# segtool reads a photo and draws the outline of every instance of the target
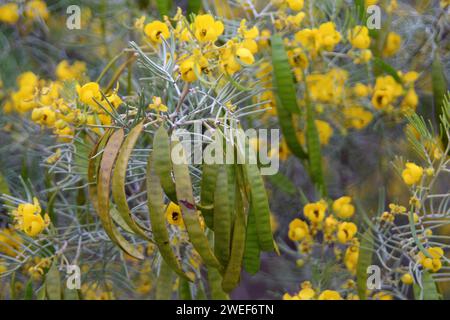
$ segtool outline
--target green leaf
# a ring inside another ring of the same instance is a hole
[[[297,98],[295,85],[293,80],[293,76],[282,37],[278,34],[271,37],[272,54],[273,74],[274,86],[280,102],[278,108],[282,108],[292,113],[300,113],[300,110],[297,104]]]
[[[136,143],[143,129],[143,122],[141,122],[131,130],[123,143],[116,160],[112,181],[112,193],[117,209],[123,220],[133,232],[145,239],[150,240],[150,239],[145,232],[144,228],[136,223],[132,216],[130,209],[128,205],[125,190],[125,180],[129,159]]]
[[[89,154],[93,146],[91,141],[83,131],[74,141],[75,152],[74,156],[75,170],[78,174],[85,176],[87,174],[88,170]]]
[[[54,261],[48,271],[46,275],[45,280],[46,295],[49,300],[61,300],[61,282],[60,275],[56,261]]]
[[[0,173],[0,195],[3,194],[9,195],[10,193],[9,187],[7,181],[5,177]]]
[[[422,274],[422,288],[417,284],[415,282],[414,287],[414,295],[416,300],[441,300],[442,298],[441,294],[438,291],[436,283],[433,279],[431,274],[427,271],[423,271]]]
[[[179,260],[171,248],[169,234],[166,225],[164,195],[161,186],[159,178],[155,171],[154,167],[153,154],[149,156],[147,167],[147,195],[150,220],[152,227],[153,238],[165,263],[165,266],[174,270],[179,276],[193,282],[193,278],[187,276],[182,269],[182,267]]]
[[[367,280],[367,269],[372,263],[373,241],[372,234],[369,228],[363,235],[361,241],[360,245],[358,261],[356,269],[357,287],[358,294],[361,300],[366,300]]]

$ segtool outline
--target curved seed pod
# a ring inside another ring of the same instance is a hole
[[[172,178],[172,164],[170,152],[170,142],[168,134],[164,127],[161,125],[156,132],[153,143],[153,150],[154,154],[153,158],[155,162],[155,170],[158,175],[161,182],[162,187],[165,193],[169,198],[169,199],[175,203],[178,203],[177,198],[175,185]]]
[[[213,218],[214,224],[214,253],[221,263],[225,267],[228,263],[230,252],[231,224],[231,215],[229,197],[229,185],[228,180],[227,165],[220,165],[218,168],[216,183],[216,188],[214,196],[214,214]]]
[[[373,240],[371,232],[369,228],[363,235],[362,238],[359,251],[359,255],[356,269],[357,287],[358,294],[361,300],[366,300],[367,276],[367,269],[372,263]]]
[[[125,190],[125,178],[129,160],[132,152],[139,136],[141,134],[143,127],[143,120],[130,131],[121,148],[117,157],[112,180],[112,195],[118,211],[125,222],[133,232],[145,239],[150,240],[142,227],[135,222],[132,216],[127,202]]]
[[[251,204],[254,211],[255,217],[258,240],[260,247],[262,251],[270,251],[274,250],[273,240],[270,221],[270,211],[269,204],[263,180],[261,176],[257,164],[249,164],[245,165],[247,180],[250,186]]]
[[[222,284],[222,277],[220,273],[217,269],[213,268],[208,268],[207,274],[208,278],[208,282],[210,290],[211,299],[214,300],[229,300],[229,298],[228,294],[223,291]]]
[[[213,214],[214,194],[216,185],[217,171],[217,165],[213,164],[203,164],[202,167],[201,193],[201,210],[206,224],[210,229],[214,230],[213,221]]]
[[[182,269],[179,261],[172,250],[170,243],[169,235],[166,226],[164,197],[159,178],[154,169],[153,154],[149,156],[147,167],[147,193],[149,214],[154,240],[166,265],[171,268],[181,277],[190,281],[194,280],[187,276]]]
[[[139,259],[144,259],[143,255],[126,240],[119,232],[113,223],[109,213],[110,207],[110,183],[112,170],[116,159],[124,138],[124,133],[123,129],[119,129],[112,134],[105,147],[100,164],[97,189],[97,198],[98,200],[97,211],[104,229],[110,239],[129,255]]]
[[[55,261],[54,261],[48,271],[46,275],[45,282],[45,287],[47,298],[50,300],[61,300],[61,284],[60,273],[57,266]]]
[[[222,286],[225,292],[230,292],[238,285],[240,277],[242,262],[244,253],[245,241],[245,219],[242,200],[239,191],[237,192],[236,211],[236,217],[234,222],[233,235],[230,259],[223,278]]]
[[[309,170],[313,181],[324,196],[327,192],[323,175],[322,162],[321,149],[319,136],[315,122],[314,112],[310,103],[307,101],[307,112],[306,135],[306,141],[308,150],[309,162]]]
[[[220,271],[223,269],[221,265],[210,248],[207,237],[202,229],[196,210],[192,187],[191,180],[187,163],[184,149],[181,144],[178,147],[179,141],[175,141],[173,147],[180,150],[179,159],[179,163],[173,163],[173,169],[174,173],[177,197],[178,198],[182,214],[190,240],[204,262],[207,266],[219,269]]]
[[[251,274],[255,274],[259,271],[260,267],[260,248],[259,248],[257,232],[256,227],[255,214],[250,204],[250,207],[248,215],[246,232],[244,253],[243,262],[244,269]]]
[[[156,287],[156,300],[167,300],[171,299],[173,286],[174,274],[171,268],[167,266],[165,262],[161,261]]]
[[[112,129],[108,129],[99,139],[95,145],[89,156],[88,169],[88,191],[89,197],[94,208],[97,212],[97,186],[98,170],[101,157],[97,154],[104,146],[108,140],[112,133]]]
[[[441,116],[445,116],[444,106],[445,96],[448,89],[448,85],[445,73],[438,50],[437,49],[433,60],[431,74],[432,80],[433,96],[435,115],[436,122],[438,126],[442,126]],[[442,135],[442,140],[444,147],[448,145],[448,140],[447,136],[444,132]]]

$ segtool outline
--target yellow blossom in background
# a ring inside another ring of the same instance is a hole
[[[396,33],[394,32],[390,32],[387,37],[384,49],[383,50],[383,55],[387,57],[393,56],[394,55],[398,52],[401,47],[402,40],[400,36]]]
[[[148,108],[153,110],[157,110],[159,112],[166,112],[168,111],[168,107],[162,103],[162,101],[160,97],[153,96],[152,99],[152,103],[148,105]]]
[[[405,165],[406,168],[402,171],[402,177],[404,182],[408,185],[413,185],[417,183],[421,180],[423,173],[423,168],[411,162],[407,162]]]
[[[249,65],[254,63],[254,58],[250,50],[249,50],[245,48],[238,48],[236,52],[236,57],[243,63]]]
[[[4,229],[0,229],[0,253],[2,253],[9,256],[14,257],[18,255],[20,251],[19,250],[21,246],[22,242],[20,236],[16,233],[14,229],[6,228]]]
[[[74,80],[80,79],[82,75],[86,72],[86,66],[85,62],[77,61],[76,61],[71,65],[67,60],[63,60],[57,65],[55,73],[58,79],[59,80],[63,81]]]
[[[357,48],[358,49],[366,49],[370,47],[371,40],[369,35],[369,31],[367,27],[363,26],[357,26],[348,32],[348,38],[353,47]]]
[[[299,11],[303,9],[304,5],[304,0],[286,0],[287,3],[290,9],[295,11]]]
[[[160,44],[162,41],[161,36],[165,39],[169,39],[170,33],[168,27],[166,24],[160,21],[153,21],[153,22],[146,24],[144,28],[144,32],[145,34],[153,44]]]
[[[18,21],[19,17],[19,8],[17,4],[15,3],[5,3],[7,4],[0,5],[0,22],[3,22],[9,24],[14,24]]]
[[[35,20],[40,19],[47,20],[49,17],[49,13],[45,1],[39,0],[31,0],[33,1],[28,1],[25,5],[25,16],[31,19]]]
[[[331,290],[325,290],[319,295],[318,300],[342,300],[342,298],[338,291]]]
[[[344,263],[348,271],[352,274],[356,274],[356,270],[359,257],[359,245],[358,241],[354,241],[356,240],[354,237],[353,243],[346,249],[344,257]]]
[[[355,207],[351,204],[352,198],[348,196],[343,196],[333,202],[332,208],[335,213],[339,218],[346,219],[352,217],[355,211]]]
[[[215,42],[218,38],[224,31],[224,26],[222,22],[216,20],[209,14],[205,14],[203,15],[197,15],[191,28],[192,28],[196,38],[201,42],[209,42],[207,41]]]
[[[351,106],[353,107],[348,107],[343,110],[343,113],[345,117],[345,123],[347,127],[357,129],[359,130],[364,128],[369,124],[370,124],[373,118],[373,114],[369,111],[363,108],[364,107],[355,106]]]

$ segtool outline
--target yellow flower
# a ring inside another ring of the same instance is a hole
[[[398,52],[401,46],[401,40],[402,42],[401,36],[394,32],[390,32],[387,37],[384,49],[383,50],[383,55],[387,57],[392,56]]]
[[[347,243],[351,240],[352,240],[354,236],[357,232],[357,227],[354,223],[350,222],[343,222],[338,226],[337,237],[339,241],[340,242],[344,244]]]
[[[71,66],[67,60],[63,60],[57,65],[55,73],[58,79],[62,81],[72,80],[77,79],[79,79],[86,70],[86,66],[85,62],[77,61],[75,61]]]
[[[346,126],[350,128],[354,128],[359,130],[364,128],[371,122],[373,118],[373,114],[369,111],[365,110],[363,107],[355,106],[351,106],[353,107],[348,107],[343,110],[343,113],[345,117],[345,122]]]
[[[45,107],[37,108],[33,109],[31,117],[33,121],[39,124],[49,126],[47,127],[52,127],[54,124],[56,120],[56,114],[54,110],[50,107]]]
[[[14,24],[18,21],[19,17],[19,9],[17,4],[15,3],[6,3],[8,4],[1,5],[0,8],[0,22],[3,22],[9,24]]]
[[[49,217],[46,213],[43,218],[41,215],[41,208],[37,199],[38,198],[33,198],[33,203],[20,204],[17,209],[13,211],[13,215],[16,223],[15,227],[25,232],[28,236],[34,237],[38,235],[48,226],[50,222]]]
[[[136,19],[134,25],[135,28],[139,30],[142,30],[144,27],[146,18],[145,15],[140,16],[142,17]]]
[[[377,4],[379,0],[365,0],[365,6],[367,7]]]
[[[0,229],[0,253],[2,253],[7,255],[13,257],[17,256],[19,254],[19,250],[21,246],[22,241],[20,237],[14,230],[15,229],[11,229],[7,228],[9,229]]]
[[[356,96],[361,97],[366,97],[368,96],[370,92],[370,88],[367,86],[361,83],[358,83],[354,86],[353,90]]]
[[[357,26],[348,32],[348,38],[353,47],[360,49],[366,49],[370,47],[371,40],[369,35],[369,31],[367,27],[363,26]]]
[[[48,19],[49,15],[49,14],[45,1],[39,0],[33,0],[28,2],[27,2],[25,6],[25,16],[26,16],[31,19],[36,20],[36,19],[40,18],[44,20]]]
[[[442,267],[442,264],[441,259],[444,254],[442,248],[438,247],[432,247],[427,249],[426,249],[430,257],[426,256],[423,252],[420,251],[418,255],[418,262],[426,269],[432,271],[430,272],[435,272],[439,271]]]
[[[169,223],[176,226],[183,226],[183,221],[181,213],[181,210],[179,206],[172,202],[170,202],[166,209],[166,218]]]
[[[419,102],[419,99],[417,93],[416,93],[414,88],[410,88],[404,98],[401,104],[401,107],[404,109],[410,109],[415,110]]]
[[[423,168],[411,162],[409,162],[405,164],[406,168],[403,170],[402,175],[403,181],[408,185],[413,185],[417,183],[421,180],[423,173]]]
[[[209,14],[202,15],[196,15],[193,25],[193,30],[196,38],[201,42],[206,42],[210,41],[215,42],[218,38],[224,32],[224,27],[223,23],[219,21],[215,21],[213,17]]]
[[[406,207],[400,205],[396,205],[396,204],[391,203],[389,204],[390,212],[393,214],[402,214],[406,212]]]
[[[238,48],[236,52],[236,56],[241,62],[245,64],[250,65],[254,63],[254,58],[252,53],[248,49],[244,48]]]
[[[181,63],[180,68],[181,77],[184,81],[189,82],[193,82],[197,80],[196,71],[198,72],[200,71],[198,66],[195,62],[193,58],[188,58]],[[196,68],[195,70],[193,69]]]
[[[402,275],[401,279],[402,283],[406,284],[407,285],[412,285],[414,282],[414,280],[411,274],[410,273],[406,273]]]
[[[306,222],[303,221],[299,219],[295,219],[289,224],[289,228],[288,237],[293,241],[299,241],[303,239],[307,236],[309,235],[309,228]]]
[[[357,265],[359,257],[359,242],[358,244],[356,240],[355,242],[357,243],[349,246],[346,250],[344,258],[344,263],[348,271],[354,275],[356,272]]]
[[[154,103],[149,104],[148,107],[150,109],[156,110],[159,112],[167,112],[168,110],[167,106],[163,104],[162,105],[162,101],[160,97],[153,96],[152,98],[152,102]]]
[[[304,6],[304,0],[286,0],[288,5],[291,10],[298,11],[302,10]]]
[[[306,287],[299,291],[298,296],[299,300],[312,300],[314,297],[316,293],[315,293],[314,289],[310,288],[311,287]]]
[[[153,44],[160,44],[162,41],[161,36],[165,39],[169,39],[170,33],[168,27],[166,24],[160,21],[156,20],[144,26],[144,32]]]
[[[344,196],[337,199],[334,201],[332,206],[333,210],[339,218],[347,219],[353,216],[355,209],[355,208],[351,203],[352,199],[348,196]]]
[[[318,300],[342,300],[342,298],[339,292],[331,290],[325,290],[319,295]]]
[[[292,50],[289,50],[287,54],[288,54],[289,61],[292,66],[296,68],[299,68],[303,70],[307,68],[309,64],[308,58],[301,48],[296,48]]]
[[[366,50],[362,50],[359,55],[355,57],[354,62],[356,64],[362,64],[367,63],[372,59],[373,55],[371,50],[369,49],[364,49]]]
[[[305,205],[303,210],[304,216],[314,223],[319,223],[323,221],[325,217],[325,212],[327,208],[327,204],[323,201],[319,201],[314,203],[309,203]]]
[[[87,83],[81,87],[77,85],[77,91],[80,101],[94,108],[97,108],[98,106],[94,100],[95,98],[98,102],[99,101],[103,98],[100,92],[100,87],[98,83],[94,82],[91,82]]]
[[[328,144],[330,139],[333,134],[333,129],[327,122],[320,120],[315,120],[315,122],[319,136],[319,138],[321,145],[326,145]]]

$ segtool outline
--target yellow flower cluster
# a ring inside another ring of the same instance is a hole
[[[63,98],[62,92],[65,85],[74,82],[82,81],[87,68],[84,62],[75,61],[72,65],[68,61],[64,60],[57,65],[55,73],[57,81],[41,79],[32,72],[26,72],[20,75],[17,79],[18,90],[12,92],[7,98],[3,108],[6,113],[14,111],[24,115],[31,112],[31,121],[50,129],[63,141],[69,141],[74,134],[76,127],[82,125],[94,126],[99,124],[110,125],[112,120],[110,114],[113,108],[117,108],[123,103],[115,89],[104,97],[101,93],[99,83],[89,82],[81,86],[76,84],[76,93],[79,98],[69,102]],[[98,128],[92,130],[98,133]]]
[[[25,3],[23,10],[24,16],[28,21],[41,20],[47,20],[50,15],[45,1],[39,0],[30,0]],[[20,9],[18,4],[14,2],[0,5],[0,23],[4,23],[12,25],[16,24],[19,20],[20,16]]]
[[[338,291],[332,290],[325,290],[321,292],[317,292],[312,286],[312,284],[308,281],[306,281],[301,284],[301,289],[297,294],[291,295],[288,293],[283,294],[283,300],[343,300],[342,296]]]
[[[33,203],[29,203],[19,204],[16,210],[12,212],[15,222],[15,228],[24,232],[29,236],[35,237],[42,233],[46,227],[50,224],[50,219],[48,214],[44,214],[44,217],[42,217],[41,212],[42,211],[39,202],[37,198],[33,198]]]
[[[355,272],[359,251],[359,243],[356,237],[357,227],[353,222],[345,221],[339,221],[339,219],[349,219],[354,215],[355,209],[351,201],[351,197],[344,196],[335,200],[332,204],[332,209],[333,213],[327,213],[328,209],[327,203],[323,200],[305,205],[303,211],[306,220],[302,220],[298,218],[292,220],[289,226],[288,235],[289,239],[296,242],[300,242],[299,247],[299,252],[306,255],[310,253],[315,241],[320,241],[319,231],[323,236],[323,240],[325,244],[330,244],[334,243],[348,245],[344,259],[344,263],[348,270],[353,273]],[[335,252],[337,259],[340,255],[339,250]]]
[[[235,37],[229,40],[221,47],[216,46],[216,43],[225,31],[224,24],[209,14],[203,14],[195,16],[192,23],[188,23],[186,17],[183,16],[179,7],[177,13],[172,19],[175,26],[174,28],[168,18],[166,21],[153,21],[145,25],[143,29],[145,35],[152,45],[157,47],[162,44],[163,39],[167,40],[171,37],[175,37],[177,48],[176,47],[177,57],[172,57],[176,62],[179,68],[179,74],[182,80],[190,83],[199,80],[205,83],[218,78],[221,72],[231,76],[243,68],[253,65],[255,61],[254,54],[258,52],[258,44],[256,40],[259,36],[259,31],[257,27],[248,28],[245,20],[242,20]],[[144,21],[140,20],[136,22],[139,28],[143,25]]]
[[[425,255],[422,251],[418,253],[417,260],[425,269],[432,271],[430,272],[435,272],[439,271],[442,267],[442,262],[441,260],[444,254],[442,248],[438,247],[431,247],[426,250],[428,254],[429,255]]]
[[[20,237],[16,232],[14,229],[8,228],[4,228],[6,229],[0,229],[0,253],[2,253],[9,256],[14,257],[20,252],[19,250],[21,246],[22,242],[21,238]]]

